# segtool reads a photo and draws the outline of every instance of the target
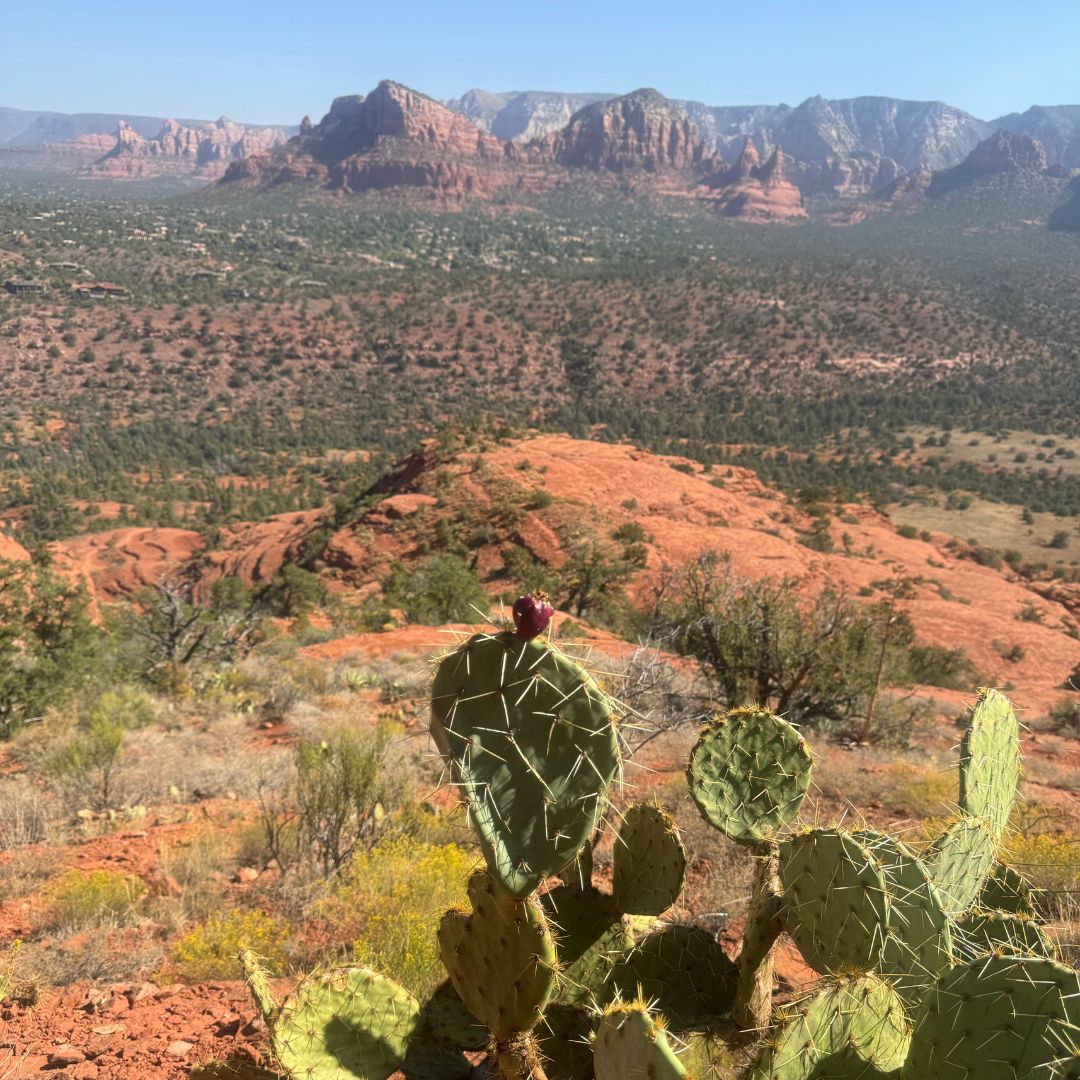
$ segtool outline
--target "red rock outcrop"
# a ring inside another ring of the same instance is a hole
[[[577,112],[560,132],[530,144],[534,151],[560,165],[616,172],[637,169],[655,172],[665,169],[690,169],[712,164],[715,159],[707,150],[696,129],[682,110],[653,89],[641,89],[627,95],[589,105]]]
[[[763,166],[752,140],[747,136],[739,157],[732,167],[719,169],[706,177],[698,194],[724,216],[759,222],[788,221],[807,217],[799,189],[785,177],[785,158],[779,146],[775,147]]]
[[[83,171],[87,175],[120,178],[138,178],[173,173],[186,173],[200,178],[215,179],[223,175],[230,162],[268,151],[284,142],[286,137],[280,129],[246,127],[222,117],[213,124],[204,126],[186,126],[170,119],[164,121],[158,134],[152,138],[144,138],[122,120],[111,146]]]

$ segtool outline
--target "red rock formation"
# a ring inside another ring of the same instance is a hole
[[[627,95],[587,106],[576,113],[563,130],[532,145],[534,151],[560,165],[618,172],[634,169],[656,172],[665,169],[692,169],[711,162],[712,158],[686,114],[653,89],[642,89]]]
[[[779,146],[775,147],[763,166],[751,138],[747,137],[737,161],[732,167],[719,169],[706,177],[698,194],[725,216],[751,221],[764,222],[788,221],[807,217],[800,192],[785,176],[785,158]]]
[[[269,150],[285,141],[284,133],[274,128],[249,128],[222,117],[212,125],[189,127],[170,119],[165,120],[155,138],[143,138],[127,122],[121,121],[111,147],[84,170],[86,175],[125,178],[147,177],[168,174],[188,174],[202,178],[215,179],[223,175],[229,162]]]

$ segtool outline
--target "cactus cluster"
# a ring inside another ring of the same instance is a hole
[[[1057,962],[1050,940],[1034,918],[1030,888],[998,858],[1020,776],[1018,727],[1009,701],[995,691],[982,691],[963,742],[957,817],[923,852],[876,830],[799,826],[796,819],[811,781],[812,754],[796,727],[760,707],[736,709],[705,725],[686,765],[689,793],[705,821],[747,849],[758,869],[739,952],[730,958],[711,931],[669,918],[682,889],[687,860],[675,823],[659,805],[641,804],[626,809],[613,840],[611,891],[594,882],[592,858],[620,766],[616,708],[589,673],[534,630],[548,612],[533,597],[514,608],[519,632],[477,634],[440,660],[432,686],[431,731],[477,834],[486,866],[468,882],[469,910],[446,912],[438,929],[439,952],[450,978],[423,1004],[390,980],[364,968],[334,969],[306,979],[278,1006],[254,958],[243,956],[249,984],[270,1029],[277,1063],[293,1080],[386,1079],[398,1070],[409,1080],[454,1080],[471,1076],[512,1080],[628,1080],[731,1075],[725,1037],[747,1058],[747,1043],[761,1043],[747,1076],[753,1080],[803,1080],[852,1077],[921,1080],[1079,1076],[1073,1049],[1080,1040],[1080,986],[1077,973]],[[772,1020],[772,952],[785,931],[822,980],[814,992]]]

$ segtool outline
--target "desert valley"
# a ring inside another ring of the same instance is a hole
[[[1080,1077],[1080,1013],[1080,104],[1023,108],[987,121],[939,101],[810,97],[797,105],[708,105],[643,88],[624,94],[472,90],[444,101],[386,79],[333,100],[322,119],[259,124],[0,107],[0,1077],[592,1080],[647,1077],[945,1080]],[[958,1011],[947,1036],[933,1026],[959,1002],[1017,997],[1039,985],[1039,1005],[987,1023]]]

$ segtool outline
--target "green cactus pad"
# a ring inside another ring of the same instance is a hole
[[[817,829],[793,837],[781,844],[779,868],[787,914],[787,928],[807,963],[822,974],[845,969],[873,970],[879,964],[884,950],[888,926],[887,882],[881,865],[853,835],[837,829]]]
[[[998,842],[986,824],[980,819],[965,816],[960,818],[935,840],[923,857],[924,864],[948,914],[958,916],[975,905],[995,864]]]
[[[995,690],[983,688],[962,741],[961,750],[959,803],[962,810],[968,815],[985,820],[998,841],[1004,836],[1015,801],[1020,777],[1019,726],[1008,698]]]
[[[459,1048],[425,1035],[410,1042],[401,1071],[407,1080],[470,1080],[473,1074],[473,1065]]]
[[[660,915],[675,903],[681,890],[686,866],[686,854],[674,821],[661,807],[649,804],[638,804],[629,808],[624,817],[614,846],[613,863],[613,893],[616,906],[624,913],[638,915]]]
[[[653,1003],[674,1030],[684,1030],[708,1025],[731,1010],[737,986],[738,970],[709,931],[699,927],[672,925],[648,935],[614,965],[609,983],[610,993],[623,1001],[632,1001],[640,997]]]
[[[419,1027],[420,1009],[414,997],[396,983],[363,967],[334,969],[308,978],[284,1001],[272,1029],[272,1047],[278,1062],[290,1076],[302,1080],[314,1076],[322,1080],[385,1080],[401,1067]]]
[[[1080,1028],[1080,974],[1049,959],[992,956],[975,960],[946,972],[927,995],[914,1030],[911,1049],[902,1074],[904,1080],[1017,1080],[1059,1076],[1073,1052],[1070,1046]]]
[[[895,989],[909,1002],[918,998],[929,983],[950,967],[953,961],[951,922],[925,868],[913,852],[895,838],[870,829],[854,834],[881,867],[886,881],[888,905],[887,936],[879,967],[880,972],[891,977]]]
[[[870,1066],[882,1074],[894,1072],[904,1063],[912,1035],[902,1001],[887,983],[877,976],[865,975],[857,977],[841,977],[831,981],[811,1000],[808,1008],[787,1018],[769,1040],[749,1080],[815,1080],[828,1076],[862,1076]]]
[[[487,872],[478,871],[467,884],[472,914],[452,909],[443,915],[438,932],[440,955],[453,984],[469,1012],[484,1023],[498,1040],[508,1040],[519,1033],[528,1032],[539,1018],[551,994],[555,976],[556,955],[554,943],[540,907],[534,899],[517,900],[504,891]]]
[[[564,1004],[582,1004],[601,1000],[614,961],[634,946],[634,921],[620,915],[611,896],[594,889],[580,890],[563,886],[552,890],[541,897],[540,903],[555,938],[559,967],[559,973],[553,999]]]
[[[545,876],[556,874],[572,861],[599,821],[618,763],[618,747],[610,702],[583,668],[543,640],[526,641],[513,633],[478,634],[441,660],[433,682],[430,731],[466,803],[490,872],[518,899],[530,894]]]
[[[687,1075],[670,1045],[664,1031],[650,1015],[642,1002],[630,1004],[618,1004],[607,1009],[597,1027],[594,1045],[594,1067],[596,1080],[676,1080]]]
[[[546,1008],[542,1020],[536,1030],[539,1048],[548,1080],[593,1080],[593,1055],[591,1041],[594,1019],[590,1010],[580,1006],[565,1004],[553,1004]]]
[[[269,983],[268,973],[254,952],[246,948],[242,948],[237,956],[242,966],[246,983],[261,1016],[268,1025],[272,1023],[279,1007]]]
[[[485,1047],[489,1034],[488,1029],[471,1014],[451,982],[447,979],[437,987],[422,1009],[423,1020],[428,1029],[438,1038],[462,1050],[477,1051]]]
[[[1030,917],[1003,912],[977,911],[968,912],[959,922],[957,928],[957,951],[966,959],[997,953],[1013,956],[1036,956],[1052,959],[1056,957],[1056,951],[1050,938],[1036,920]]]
[[[773,838],[797,816],[810,781],[812,756],[804,740],[793,726],[760,707],[738,708],[706,724],[690,756],[686,772],[690,793],[704,818],[732,839],[748,845]]]
[[[984,910],[998,910],[1028,916],[1035,916],[1032,885],[1018,871],[1011,867],[998,863],[993,867],[978,899],[977,907]]]

